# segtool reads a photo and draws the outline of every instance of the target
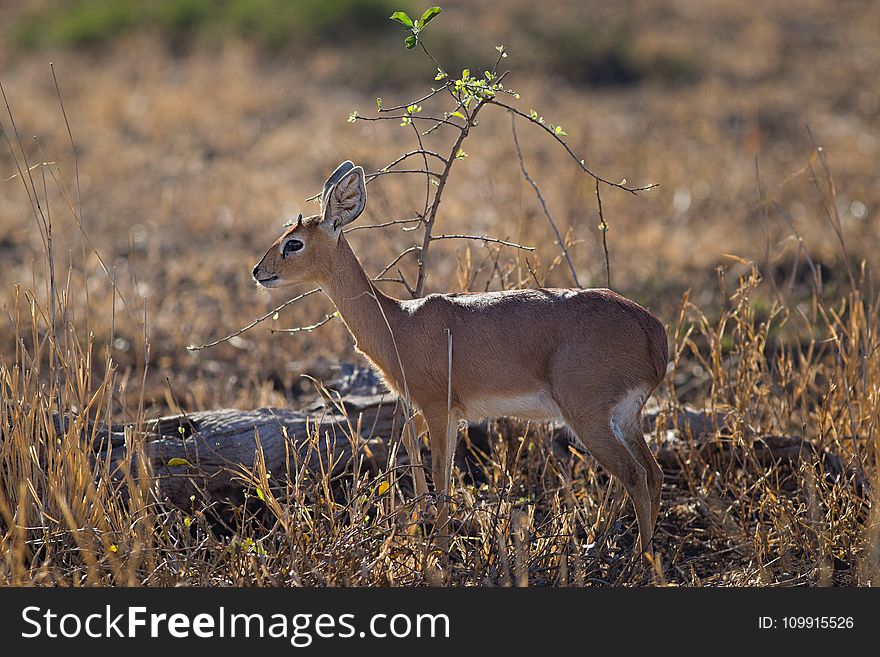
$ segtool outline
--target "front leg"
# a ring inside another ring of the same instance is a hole
[[[428,426],[432,463],[433,486],[437,499],[437,518],[435,526],[438,546],[444,550],[448,549],[449,541],[449,513],[448,500],[450,492],[451,471],[457,439],[457,415],[448,413],[445,405],[437,408],[423,409],[423,415]]]
[[[422,465],[419,444],[419,436],[424,430],[417,425],[424,423],[424,421],[420,415],[416,415],[413,419],[405,422],[401,432],[401,438],[410,461],[413,480],[416,497],[419,498],[419,508],[424,510],[424,501],[428,491],[424,471]]]

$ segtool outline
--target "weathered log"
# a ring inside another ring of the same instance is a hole
[[[87,427],[97,459],[108,459],[110,471],[124,493],[126,473],[140,473],[138,457],[145,454],[160,497],[181,508],[191,509],[193,497],[210,502],[242,503],[259,453],[275,484],[283,485],[290,474],[305,469],[312,474],[338,476],[351,466],[353,450],[369,470],[377,472],[387,467],[390,450],[399,437],[402,413],[395,395],[378,392],[380,383],[367,371],[351,367],[333,384],[339,396],[319,398],[300,410],[267,407],[250,411],[223,409],[168,416],[149,421],[143,426],[142,448],[129,453],[130,441],[137,440],[138,433],[120,425]],[[657,457],[667,476],[674,476],[694,454],[707,463],[729,463],[751,458],[766,467],[774,464],[796,469],[801,462],[820,462],[826,471],[842,474],[849,469],[830,453],[819,454],[810,442],[797,436],[768,436],[734,446],[717,439],[719,429],[726,430],[727,415],[683,406],[668,422],[669,429],[657,447]],[[488,452],[492,447],[486,421],[469,425],[470,444],[475,442],[477,451]],[[561,426],[550,431],[553,451],[562,458],[568,453],[568,436]],[[655,435],[659,408],[648,408],[645,429]],[[459,448],[456,459],[462,472],[469,468],[467,449]],[[405,450],[398,450],[397,465],[409,464]],[[422,461],[429,466],[431,455],[424,451]]]
[[[349,396],[344,402],[330,407],[313,406],[303,411],[280,408],[263,408],[250,411],[223,409],[162,417],[148,422],[144,428],[142,451],[129,455],[125,427],[99,427],[94,431],[96,455],[110,458],[110,470],[122,485],[125,472],[138,473],[138,453],[146,454],[161,497],[184,510],[192,506],[191,495],[210,501],[242,502],[245,489],[249,487],[247,473],[255,468],[259,454],[276,484],[284,484],[289,474],[304,468],[312,473],[340,474],[351,465],[354,441],[368,468],[377,470],[387,463],[389,446],[396,433],[401,410],[392,395]]]

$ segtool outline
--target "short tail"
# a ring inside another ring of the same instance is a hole
[[[650,353],[656,376],[656,381],[655,385],[659,385],[665,376],[669,360],[669,355],[668,340],[665,328],[661,322],[651,314],[647,314],[647,319],[645,328],[648,341],[648,346]]]

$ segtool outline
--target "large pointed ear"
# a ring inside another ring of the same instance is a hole
[[[333,234],[338,236],[342,228],[353,221],[363,212],[366,202],[366,196],[364,170],[359,166],[354,166],[350,161],[342,164],[328,181],[329,188],[325,186],[322,225]]]
[[[327,206],[328,194],[335,184],[340,181],[343,176],[354,168],[354,164],[349,159],[340,164],[327,180],[324,185],[321,196],[321,205],[323,211]]]

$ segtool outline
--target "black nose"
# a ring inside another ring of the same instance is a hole
[[[258,268],[259,270],[259,265],[255,265],[252,271],[252,274],[254,278],[257,278]]]

